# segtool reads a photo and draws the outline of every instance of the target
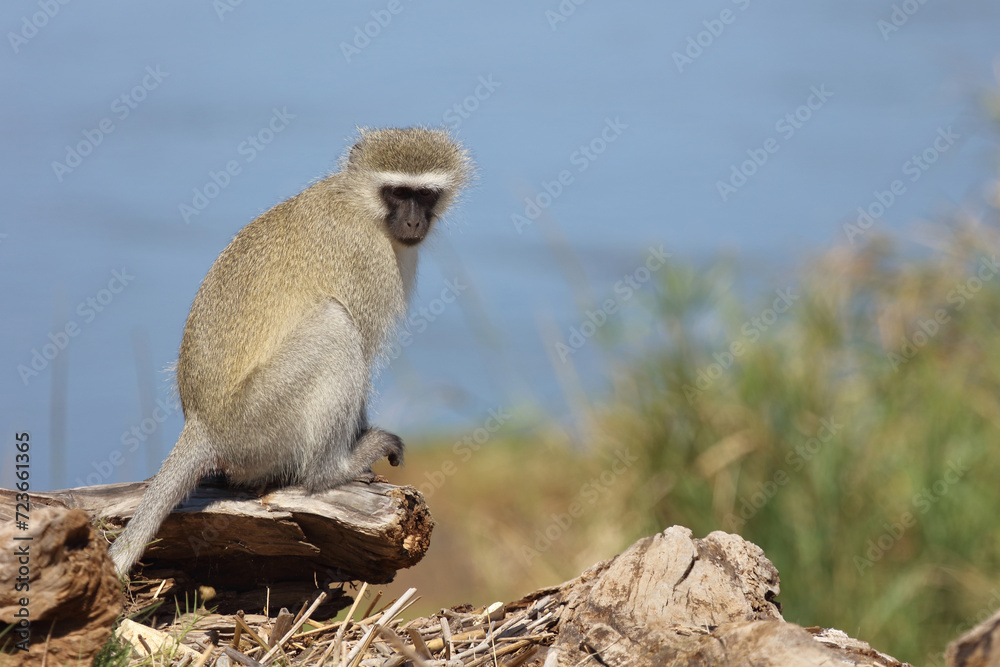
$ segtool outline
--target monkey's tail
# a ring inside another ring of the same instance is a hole
[[[138,560],[147,546],[154,538],[164,520],[174,507],[188,496],[212,463],[213,459],[211,443],[203,426],[193,416],[187,420],[175,446],[146,490],[138,507],[123,533],[116,539],[109,551],[119,576],[124,576]]]

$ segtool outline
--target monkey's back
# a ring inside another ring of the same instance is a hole
[[[406,309],[401,277],[390,240],[379,230],[372,230],[360,204],[348,197],[342,174],[335,174],[266,212],[242,229],[216,260],[195,297],[182,340],[176,377],[185,414],[193,412],[217,426],[235,417],[229,410],[250,374],[269,361],[291,332],[316,308],[333,298],[344,304],[362,335],[366,357],[371,361]]]

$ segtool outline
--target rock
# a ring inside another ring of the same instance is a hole
[[[119,582],[108,554],[107,545],[91,526],[87,514],[83,511],[32,505],[27,512],[27,530],[19,530],[17,522],[7,522],[0,526],[0,542],[6,546],[0,552],[0,623],[15,625],[14,632],[5,636],[14,638],[4,649],[7,654],[16,654],[16,664],[26,666],[41,665],[44,658],[48,665],[88,664],[110,637],[112,625],[123,606]],[[19,644],[29,649],[25,652],[12,644]]]

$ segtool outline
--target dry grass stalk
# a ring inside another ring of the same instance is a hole
[[[282,646],[287,641],[296,633],[321,603],[326,599],[326,592],[320,592],[316,599],[305,613],[287,632],[264,657],[261,661],[262,664],[266,664]]]
[[[278,660],[293,667],[318,667],[322,665],[397,667],[406,664],[422,667],[441,664],[472,666],[499,665],[504,656],[513,657],[512,664],[526,664],[525,655],[537,646],[551,643],[559,600],[549,596],[526,606],[508,608],[498,604],[474,610],[444,610],[440,614],[403,623],[399,616],[419,598],[412,588],[378,612],[357,621],[353,619],[368,588],[362,586],[344,620],[301,631],[325,597],[321,594],[299,613],[297,619],[281,636],[271,647],[263,638],[269,620],[264,616],[225,616],[213,614],[202,618],[197,624],[176,622],[174,631],[181,630],[181,646],[190,667],[196,662],[205,667],[222,664],[265,667]],[[142,626],[137,626],[147,638],[155,633],[167,640],[170,635]],[[182,664],[179,657],[168,665],[178,667]],[[240,641],[251,646],[240,650]],[[377,604],[369,604],[369,613]]]

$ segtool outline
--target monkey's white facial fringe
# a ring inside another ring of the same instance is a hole
[[[453,176],[443,172],[428,172],[416,175],[399,172],[376,172],[376,178],[381,185],[410,187],[415,189],[424,188],[429,188],[441,191],[447,191],[456,187]]]
[[[362,190],[365,206],[373,217],[383,218],[389,213],[384,201],[379,193],[384,186],[401,187],[409,187],[414,189],[427,188],[438,190],[441,194],[435,212],[435,218],[439,219],[454,201],[454,192],[464,184],[453,175],[443,172],[428,172],[421,174],[412,174],[403,172],[387,171],[370,171],[365,174],[369,185]]]

